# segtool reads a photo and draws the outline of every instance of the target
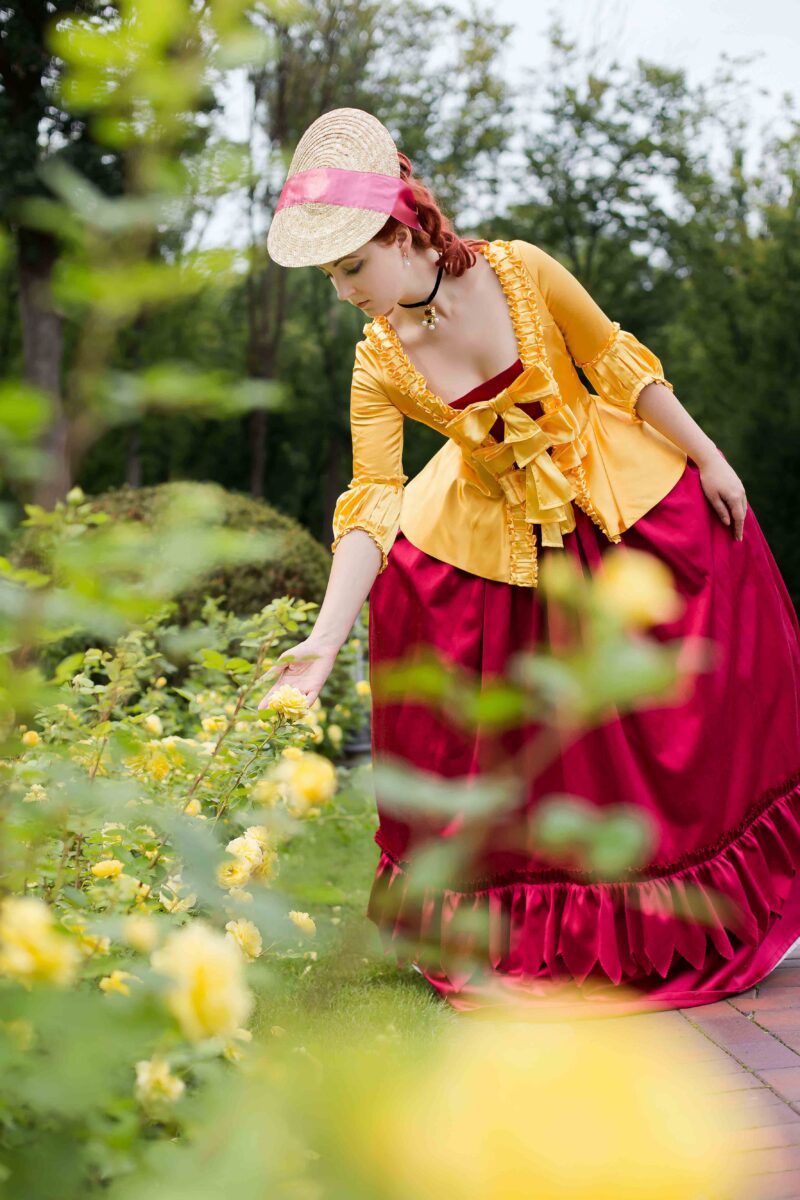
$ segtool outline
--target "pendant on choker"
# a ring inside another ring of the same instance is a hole
[[[439,318],[434,304],[429,304],[424,311],[424,316],[421,323],[428,329],[433,330],[439,322]]]
[[[400,307],[411,308],[424,306],[424,314],[421,324],[429,330],[435,330],[440,318],[436,312],[435,305],[433,301],[444,273],[444,267],[442,264],[438,270],[436,282],[432,291],[425,300],[411,303],[398,302]]]

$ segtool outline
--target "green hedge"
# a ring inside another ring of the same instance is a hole
[[[278,539],[274,556],[260,565],[249,564],[215,570],[198,581],[191,589],[177,597],[179,623],[198,618],[205,595],[221,599],[226,609],[240,615],[247,615],[258,611],[275,598],[284,595],[318,603],[323,599],[332,560],[329,550],[316,540],[296,520],[282,514],[264,502],[225,489],[216,484],[187,484],[177,481],[142,488],[120,487],[87,499],[93,508],[119,520],[153,522],[163,504],[168,504],[184,488],[204,488],[222,508],[224,526],[267,533]],[[41,565],[37,547],[38,530],[28,529],[21,532],[12,557],[16,563],[34,566]]]

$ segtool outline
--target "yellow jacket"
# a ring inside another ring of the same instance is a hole
[[[483,577],[524,586],[537,586],[537,545],[563,546],[562,535],[575,529],[574,501],[612,542],[669,492],[684,472],[687,454],[637,415],[635,407],[640,391],[653,380],[671,387],[655,354],[608,318],[575,277],[544,250],[523,240],[496,241],[480,248],[497,274],[507,299],[523,367],[519,376],[495,397],[454,408],[433,393],[405,353],[396,332],[382,314],[364,326],[364,338],[356,345],[350,404],[354,478],[334,506],[332,551],[348,530],[366,530],[382,551],[381,573],[399,529],[418,548],[436,558]],[[408,485],[402,462],[403,426],[405,416],[439,430],[448,440]],[[540,400],[543,413],[535,420],[517,405]],[[505,437],[499,442],[488,432],[500,414]],[[588,391],[575,370],[578,364],[597,393]]]

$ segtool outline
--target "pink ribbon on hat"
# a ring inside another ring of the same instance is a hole
[[[324,203],[384,212],[410,227],[422,230],[412,189],[400,178],[377,173],[330,167],[318,167],[295,173],[286,180],[276,206],[276,212],[282,208],[304,203]]]

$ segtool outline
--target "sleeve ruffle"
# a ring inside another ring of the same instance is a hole
[[[651,382],[659,382],[673,390],[672,384],[664,377],[662,364],[655,354],[632,334],[620,328],[620,324],[614,321],[612,334],[600,352],[588,361],[578,364],[600,396],[609,402],[623,408],[637,422],[643,421],[636,411],[636,404],[642,390]]]
[[[408,476],[397,477],[354,478],[345,492],[340,495],[336,503],[332,521],[334,537],[331,547],[333,553],[344,535],[354,529],[361,529],[371,537],[381,551],[381,564],[378,574],[382,573],[388,562],[388,553],[398,533],[402,503],[404,483]]]

